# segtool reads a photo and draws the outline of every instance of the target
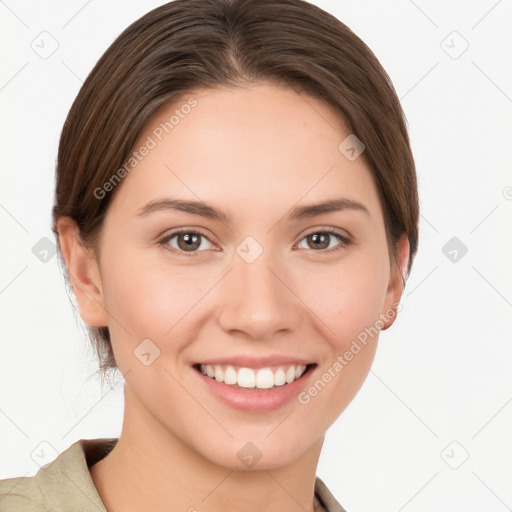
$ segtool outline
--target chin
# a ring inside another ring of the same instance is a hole
[[[258,435],[242,436],[237,435],[225,443],[212,443],[204,447],[204,451],[199,451],[200,455],[215,465],[234,471],[254,471],[273,470],[290,465],[306,453],[309,449],[313,448],[313,443],[307,441],[303,438],[297,438],[284,432],[279,433],[275,432],[269,434],[273,429],[266,429]]]

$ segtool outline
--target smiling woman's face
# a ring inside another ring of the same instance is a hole
[[[236,455],[243,446],[250,456],[253,444],[262,455],[257,468],[271,468],[287,464],[321,444],[325,432],[355,396],[367,376],[374,357],[378,336],[368,336],[365,345],[359,336],[366,328],[388,326],[392,306],[400,299],[401,277],[393,272],[388,254],[383,215],[377,190],[363,157],[351,161],[337,148],[349,134],[337,114],[320,101],[271,84],[258,85],[197,91],[158,113],[140,137],[137,149],[151,137],[157,144],[120,183],[106,217],[99,250],[98,296],[79,299],[82,316],[90,325],[108,325],[118,367],[125,376],[126,410],[152,433],[169,437],[214,463],[244,469],[242,457]],[[198,101],[160,140],[154,134],[191,95]],[[239,377],[241,386],[217,382],[201,372],[199,364],[219,363],[230,379]],[[302,208],[335,200],[356,201],[365,208],[347,207],[331,211]],[[258,376],[260,386],[274,386],[268,390],[248,389],[252,373],[238,368],[271,369],[275,382],[267,369]],[[203,203],[192,213],[159,202],[172,200]],[[295,382],[282,384],[291,375],[289,367],[303,363],[308,371]],[[400,251],[402,267],[408,259],[406,238]],[[214,209],[222,215],[205,215]]]

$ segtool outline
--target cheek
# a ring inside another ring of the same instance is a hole
[[[131,332],[139,336],[161,338],[179,322],[194,306],[199,301],[204,290],[196,283],[200,283],[200,276],[191,277],[190,273],[186,274],[179,267],[152,262],[147,262],[134,253],[131,257],[128,253],[125,257],[116,259],[106,272],[105,289],[105,298],[108,311]]]
[[[302,285],[302,291],[300,295],[304,301],[314,312],[323,326],[322,330],[337,350],[341,350],[364,329],[375,324],[382,309],[387,283],[387,275],[383,266],[373,258],[363,260],[362,258],[353,264],[348,261],[327,271],[323,270],[310,272],[307,283]]]

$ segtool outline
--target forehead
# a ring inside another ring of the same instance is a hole
[[[135,213],[138,209],[149,201],[167,195],[206,201],[213,204],[221,205],[232,202],[250,212],[264,211],[279,206],[279,211],[302,202],[309,203],[343,195],[366,204],[369,210],[379,210],[377,191],[363,157],[351,161],[340,152],[339,145],[350,135],[341,116],[325,103],[312,97],[298,94],[291,88],[265,83],[249,85],[196,90],[186,94],[160,110],[147,124],[134,147],[135,151],[149,147],[123,180],[112,207]]]

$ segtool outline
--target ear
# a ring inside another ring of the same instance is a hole
[[[398,268],[393,265],[390,280],[386,294],[385,305],[386,308],[381,317],[384,323],[383,331],[391,327],[396,319],[398,311],[398,306],[402,296],[407,266],[409,260],[410,246],[408,238],[405,233],[399,240],[397,246],[397,258]]]
[[[91,327],[108,326],[108,317],[105,307],[99,268],[92,250],[85,247],[80,240],[77,227],[72,219],[68,217],[61,217],[57,222],[57,228],[59,235],[59,241],[62,255],[67,267],[75,296],[79,307],[81,319]]]

